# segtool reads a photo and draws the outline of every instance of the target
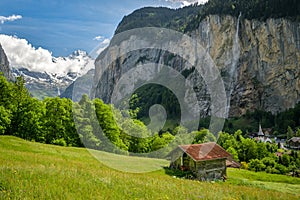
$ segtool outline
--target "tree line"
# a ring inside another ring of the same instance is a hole
[[[279,149],[278,144],[261,143],[249,138],[245,138],[240,130],[232,134],[224,132],[220,133],[218,140],[208,129],[202,129],[191,132],[184,127],[178,126],[171,131],[157,132],[152,133],[144,124],[136,118],[138,110],[120,111],[98,99],[90,100],[87,95],[83,95],[79,102],[73,102],[69,99],[56,97],[57,98],[48,98],[41,100],[31,97],[25,86],[24,81],[21,77],[16,78],[16,82],[8,82],[5,77],[0,75],[0,135],[11,135],[31,141],[64,146],[84,147],[100,150],[125,154],[136,153],[149,153],[160,149],[177,140],[178,144],[189,144],[184,140],[192,138],[192,143],[218,142],[222,147],[232,154],[235,160],[242,162],[244,168],[256,171],[265,171],[271,173],[280,173],[285,174],[289,172],[295,172],[300,166],[300,155],[296,152],[287,153]],[[279,151],[283,155],[278,158],[274,153]]]
[[[297,0],[225,0],[227,1],[221,0],[209,0],[202,8],[199,12],[187,25],[184,32],[188,32],[196,29],[201,21],[208,15],[226,15],[237,16],[242,12],[243,17],[247,19],[252,19],[263,20],[263,21],[269,18],[287,18],[296,21],[300,21],[300,2]]]
[[[0,75],[0,135],[11,135],[31,141],[55,145],[93,148],[98,150],[132,152],[144,153],[159,149],[163,146],[167,145],[174,137],[171,133],[167,132],[161,133],[150,133],[145,125],[137,119],[131,120],[122,116],[127,115],[131,113],[123,113],[115,108],[111,105],[104,104],[102,100],[98,99],[90,100],[87,95],[83,95],[82,99],[78,102],[73,102],[69,99],[56,97],[54,98],[46,98],[42,101],[32,97],[31,96],[25,86],[23,77],[17,77],[15,82],[8,82],[4,76]],[[138,137],[127,134],[132,132],[139,133]]]
[[[268,143],[258,142],[253,139],[248,138],[244,138],[242,131],[238,130],[233,134],[222,132],[219,137],[218,143],[225,149],[232,154],[234,159],[242,163],[242,168],[254,171],[264,171],[268,173],[281,174],[293,173],[295,175],[300,176],[299,172],[300,164],[300,153],[296,151],[286,151],[280,148],[280,146],[275,143]]]

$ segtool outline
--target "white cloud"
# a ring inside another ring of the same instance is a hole
[[[98,36],[93,39],[99,42],[98,43],[98,44],[96,48],[92,50],[92,52],[90,54],[91,57],[95,59],[96,59],[103,50],[109,45],[110,41],[111,40],[102,36]],[[100,39],[95,39],[98,38]]]
[[[60,57],[56,58],[52,56],[52,53],[47,50],[40,47],[36,48],[29,44],[27,40],[11,36],[0,34],[0,42],[3,48],[6,53],[11,66],[18,68],[24,67],[32,71],[45,72],[63,75],[69,72],[75,72],[79,73],[86,70],[94,67],[94,61],[82,53],[80,53],[71,57]]]
[[[102,36],[96,36],[93,40],[99,41],[104,39],[104,37]]]
[[[192,4],[198,3],[199,4],[203,4],[209,1],[207,0],[166,0],[166,1],[178,3],[182,3],[181,4],[182,7],[191,5]]]
[[[8,21],[13,21],[17,20],[22,19],[22,16],[20,15],[12,15],[7,17],[3,16],[0,16],[0,23],[3,24]]]

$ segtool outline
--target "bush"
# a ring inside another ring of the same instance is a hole
[[[270,157],[266,157],[261,160],[266,167],[270,167],[273,168],[276,164],[276,162],[274,158]]]
[[[247,163],[245,162],[241,162],[241,168],[244,169],[248,170],[249,167]]]
[[[259,171],[264,171],[266,167],[262,161],[257,159],[251,159],[249,164],[249,168],[250,170],[258,172]]]
[[[56,139],[51,142],[52,144],[66,147],[67,145],[66,141],[62,138],[58,139]]]
[[[283,165],[279,164],[276,164],[275,167],[275,169],[279,171],[280,174],[284,174],[288,173],[289,169],[288,171],[288,168]]]

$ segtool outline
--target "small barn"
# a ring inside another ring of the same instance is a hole
[[[170,167],[174,169],[188,170],[192,172],[198,180],[203,180],[201,181],[210,180],[221,179],[226,176],[226,160],[232,156],[227,152],[220,146],[213,142],[208,143],[188,145],[179,145],[176,149],[172,151],[170,155],[171,159]]]

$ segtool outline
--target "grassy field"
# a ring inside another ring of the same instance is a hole
[[[29,142],[14,137],[0,136],[0,199],[116,199],[120,200],[125,199],[236,199],[300,199],[300,179],[285,176],[251,172],[243,170],[228,169],[228,181],[224,182],[214,182],[204,183],[196,181],[179,179],[168,175],[162,170],[149,173],[142,173],[138,174],[130,173],[114,170],[102,164],[96,159],[85,149],[60,147]],[[112,157],[115,161],[125,159],[125,157],[115,157],[106,153],[99,152],[99,158],[108,159]],[[133,167],[138,164],[136,163],[144,159],[134,158],[133,161],[128,162],[129,167]],[[167,164],[167,161],[161,161],[153,160],[154,163]],[[146,161],[150,163],[151,159]],[[140,164],[139,167],[145,167]]]

